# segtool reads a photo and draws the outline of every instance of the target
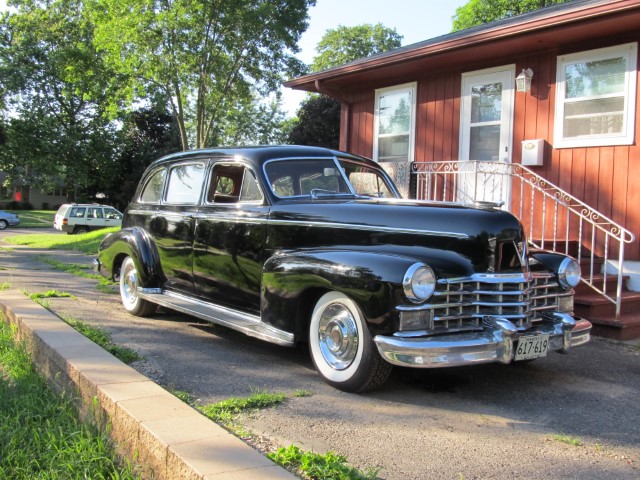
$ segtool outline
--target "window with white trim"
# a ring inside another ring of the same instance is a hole
[[[413,151],[415,124],[416,96],[416,83],[411,83],[394,87],[376,90],[375,105],[374,160],[381,162],[409,162],[413,160]]]
[[[557,86],[555,116],[554,148],[620,145],[628,145],[634,143],[636,84],[637,42],[568,55],[559,56],[557,60]]]

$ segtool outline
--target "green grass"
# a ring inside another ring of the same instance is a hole
[[[369,469],[366,473],[349,465],[345,457],[331,452],[320,454],[301,450],[298,446],[292,445],[267,454],[270,459],[284,467],[296,472],[303,478],[313,480],[363,480],[376,479],[379,469]],[[286,394],[258,391],[245,398],[234,397],[217,403],[203,406],[194,406],[204,415],[242,437],[251,437],[250,433],[245,431],[237,422],[239,415],[245,412],[279,405],[286,401]],[[176,396],[186,402],[193,405],[194,401],[193,397],[185,391],[173,391]],[[298,390],[294,393],[294,397],[305,397],[310,396],[311,392],[304,390]]]
[[[290,446],[281,448],[276,451],[267,455],[273,461],[285,467],[299,472],[303,474],[305,478],[316,480],[353,480],[376,479],[379,469],[369,469],[366,473],[349,465],[345,457],[331,452],[324,454],[319,454],[302,450],[298,447],[292,445]]]
[[[274,406],[283,403],[286,399],[286,395],[282,393],[271,393],[262,391],[258,391],[247,397],[243,398],[233,397],[218,403],[201,406],[196,406],[205,416],[237,433],[238,433],[238,427],[235,422],[237,418],[242,412]]]
[[[106,278],[99,274],[93,272],[93,268],[90,266],[82,264],[68,263],[58,261],[50,257],[42,255],[44,256],[39,256],[39,260],[51,265],[58,270],[85,278],[88,278],[98,280],[98,284],[97,289],[105,293],[118,293],[111,287],[116,284],[116,283],[107,278]]]
[[[80,333],[125,363],[129,364],[142,358],[139,354],[130,348],[121,346],[113,343],[109,334],[98,328],[89,325],[79,320],[69,316],[59,314],[60,318]],[[24,292],[33,300],[45,308],[50,310],[50,305],[47,300],[50,298],[75,298],[74,296],[64,292],[59,292],[56,290],[51,290],[41,293],[32,293]]]
[[[60,292],[54,289],[55,290],[49,290],[45,292],[39,293],[30,294],[29,296],[32,300],[37,301],[41,299],[54,298],[70,298],[75,299],[76,297],[68,293],[64,292]]]
[[[583,444],[582,440],[578,437],[562,434],[556,434],[551,437],[553,440],[573,446],[582,446]]]
[[[7,210],[8,212],[13,213],[19,216],[20,222],[19,227],[23,228],[24,227],[28,228],[37,227],[51,227],[53,223],[54,217],[56,212],[48,210]]]
[[[109,334],[101,329],[91,326],[81,321],[71,317],[63,316],[63,320],[80,333],[125,363],[129,364],[142,358],[139,354],[130,348],[121,346],[113,343]]]
[[[104,229],[92,231],[85,234],[74,235],[54,234],[32,234],[11,236],[4,239],[6,243],[18,245],[24,245],[36,248],[58,250],[74,250],[89,254],[96,254],[100,243],[106,234],[118,231],[120,227],[113,227]]]
[[[45,381],[34,369],[29,356],[23,346],[15,343],[12,332],[0,314],[0,419],[0,478],[16,480],[47,479],[101,479],[124,480],[139,478],[131,466],[120,462],[106,433],[93,426],[79,422],[77,412],[71,399],[52,393]]]

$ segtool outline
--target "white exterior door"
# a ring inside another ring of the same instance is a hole
[[[496,162],[495,168],[484,169],[490,172],[477,173],[471,165],[460,165],[461,172],[473,169],[474,173],[461,174],[458,195],[460,201],[476,201],[503,202],[508,205],[510,198],[510,177],[505,174],[505,165],[511,162],[513,130],[513,117],[515,70],[515,64],[462,74],[460,148],[459,161],[472,160]]]

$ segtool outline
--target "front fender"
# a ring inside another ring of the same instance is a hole
[[[306,326],[312,305],[305,305],[304,299],[314,301],[323,292],[331,290],[341,292],[356,301],[363,313],[372,333],[388,331],[391,327],[396,305],[407,302],[402,296],[402,280],[406,270],[417,260],[408,258],[380,253],[325,250],[299,252],[284,252],[270,258],[264,265],[262,288],[262,315],[263,321],[283,330],[302,333],[301,326]]]
[[[105,276],[114,279],[119,273],[121,264],[126,256],[132,257],[142,285],[146,287],[158,287],[164,284],[165,278],[163,274],[157,249],[153,240],[146,231],[138,227],[128,227],[107,236],[101,243],[98,250],[98,261],[101,273]]]

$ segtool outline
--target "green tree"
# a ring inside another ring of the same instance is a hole
[[[573,0],[471,0],[466,4],[457,8],[456,13],[453,18],[453,32],[457,31],[525,13],[549,6]]]
[[[327,30],[316,47],[316,55],[313,59],[310,71],[317,72],[348,63],[353,61],[400,47],[402,38],[395,29],[386,27],[379,23],[375,25],[365,24],[351,27],[339,26],[335,29]]]
[[[109,167],[110,171],[106,175],[100,191],[107,197],[109,204],[121,209],[125,208],[132,198],[138,183],[144,171],[150,163],[162,156],[181,150],[178,130],[174,118],[160,107],[150,107],[133,111],[124,116],[119,134],[119,152]]]
[[[336,67],[366,57],[400,47],[403,37],[394,29],[386,27],[379,23],[375,25],[366,24],[350,27],[340,26],[335,29],[327,30],[316,47],[316,54],[309,69],[314,72]],[[287,139],[287,143],[339,148],[340,103],[336,100],[324,95],[311,94],[301,105],[297,113],[297,118],[293,120],[289,126],[290,130]]]
[[[307,10],[316,0],[182,0],[166,1],[130,0],[90,0],[90,8],[97,27],[96,45],[105,55],[110,64],[129,80],[121,84],[121,91],[131,99],[143,99],[150,94],[159,93],[167,99],[179,129],[183,149],[210,145],[216,133],[223,130],[236,104],[251,97],[256,91],[263,96],[276,90],[285,75],[297,75],[303,66],[292,54],[298,51],[297,43],[301,34],[307,27]]]
[[[339,145],[340,103],[333,99],[325,95],[309,95],[303,102],[297,113],[297,120],[294,124],[287,138],[288,143],[292,144],[309,145],[337,149]]]
[[[73,0],[61,0],[42,2],[34,0],[16,0],[11,3],[17,10],[0,18],[0,86],[6,109],[10,112],[5,125],[5,146],[2,153],[2,169],[15,182],[44,188],[64,184],[70,192],[84,189],[93,183],[101,168],[110,161],[114,129],[107,119],[103,106],[110,93],[110,86],[113,76],[104,66],[92,45],[93,27],[82,15],[80,2]]]

